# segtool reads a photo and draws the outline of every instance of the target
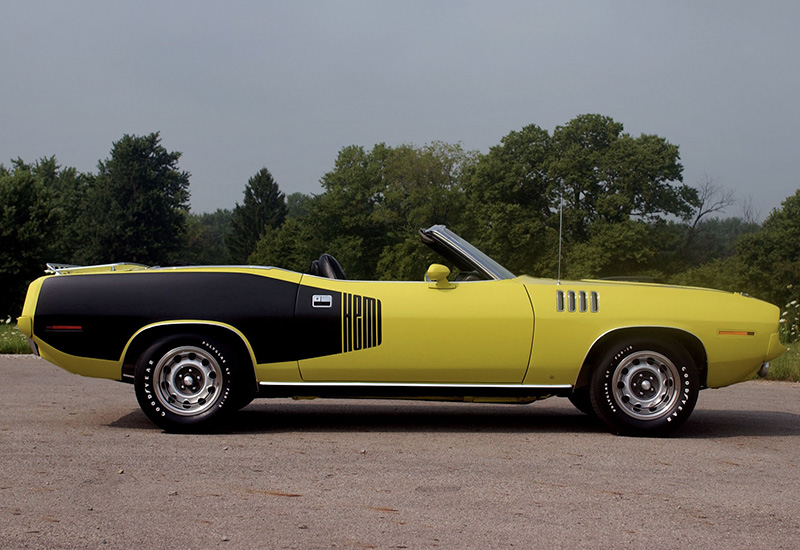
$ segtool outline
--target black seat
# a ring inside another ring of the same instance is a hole
[[[461,271],[455,276],[455,281],[457,282],[478,281],[483,280],[477,271]]]
[[[323,253],[318,260],[314,260],[311,265],[309,272],[312,275],[334,279],[346,280],[346,275],[338,261],[331,255],[326,253]]]

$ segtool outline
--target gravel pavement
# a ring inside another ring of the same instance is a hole
[[[800,384],[757,381],[701,393],[697,409],[674,439],[624,438],[608,434],[603,426],[575,410],[566,399],[555,398],[530,405],[507,405],[349,400],[258,400],[232,417],[230,433],[210,435],[172,435],[155,428],[139,409],[131,385],[75,376],[32,356],[0,356],[0,548],[169,548],[174,549],[313,548],[694,548],[800,548]]]

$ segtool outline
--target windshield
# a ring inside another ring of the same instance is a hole
[[[451,261],[462,271],[476,271],[482,274],[485,279],[512,279],[515,275],[468,242],[442,225],[435,225],[425,230],[420,231],[424,242],[442,256]]]

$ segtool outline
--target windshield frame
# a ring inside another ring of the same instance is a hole
[[[485,279],[498,280],[512,279],[516,277],[514,274],[470,243],[443,225],[434,225],[429,228],[420,230],[420,234],[424,243],[446,259],[452,262],[460,271],[478,271]]]

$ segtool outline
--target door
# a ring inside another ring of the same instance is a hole
[[[296,322],[301,334],[299,369],[304,381],[428,383],[522,383],[530,358],[534,321],[531,303],[524,286],[513,280],[464,282],[451,284],[449,288],[440,288],[425,282],[368,282],[335,280],[305,276],[301,282],[296,309]]]

